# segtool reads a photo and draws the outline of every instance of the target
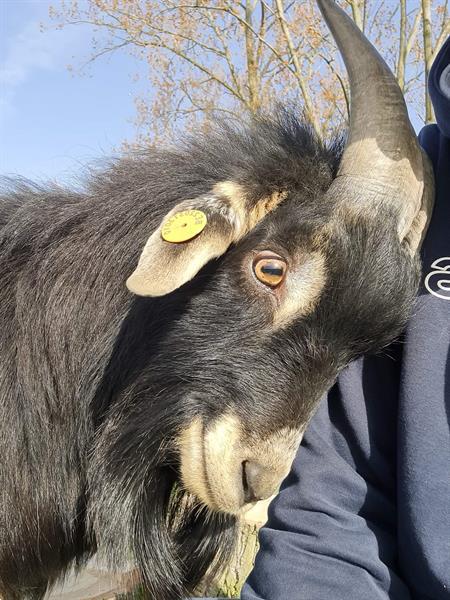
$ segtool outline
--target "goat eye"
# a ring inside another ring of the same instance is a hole
[[[258,255],[253,262],[253,268],[256,278],[262,283],[272,288],[274,288],[281,284],[285,277],[287,269],[287,265],[285,260],[278,256],[274,255],[271,256],[264,253],[263,255]]]

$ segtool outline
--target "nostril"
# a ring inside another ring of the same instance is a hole
[[[258,501],[264,499],[264,495],[260,493],[262,485],[262,481],[264,470],[262,466],[257,463],[250,461],[244,461],[242,464],[242,475],[244,495],[244,499],[245,503],[249,503]]]

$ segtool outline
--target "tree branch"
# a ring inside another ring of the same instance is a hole
[[[313,107],[307,84],[301,73],[301,67],[299,62],[297,53],[295,51],[289,29],[286,21],[284,15],[282,0],[275,0],[280,24],[290,52],[291,58],[295,68],[295,75],[304,99],[306,112],[313,128],[319,137],[321,137],[321,129]]]

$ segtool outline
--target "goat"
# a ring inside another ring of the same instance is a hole
[[[348,363],[364,353],[379,351],[400,333],[414,302],[420,275],[419,249],[431,210],[433,185],[430,167],[411,128],[402,94],[390,70],[350,19],[330,0],[319,0],[319,5],[341,50],[350,78],[352,106],[348,141],[320,142],[306,123],[287,110],[240,127],[224,125],[167,150],[149,149],[121,159],[92,174],[80,192],[17,181],[8,187],[0,205],[0,456],[0,592],[5,599],[38,598],[72,565],[81,566],[97,549],[114,569],[131,559],[139,566],[146,591],[156,600],[178,600],[210,569],[217,568],[228,555],[239,514],[254,502],[274,493],[289,470],[303,433],[321,397]]]

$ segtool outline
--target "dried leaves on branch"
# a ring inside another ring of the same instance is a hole
[[[319,14],[314,0],[209,0],[175,1],[169,0],[89,0],[79,3],[75,0],[67,0],[52,6],[52,17],[60,25],[90,24],[94,29],[91,60],[99,59],[107,53],[129,51],[139,60],[145,62],[149,94],[137,98],[137,123],[141,139],[152,141],[177,129],[205,123],[205,117],[220,113],[236,119],[279,101],[300,103],[319,135],[326,135],[348,116],[348,94],[346,78],[335,48]],[[438,49],[450,32],[447,0],[340,0],[341,5],[350,13],[357,24],[377,46],[395,72],[413,111],[429,122],[432,118],[431,107],[425,100],[425,76]]]

